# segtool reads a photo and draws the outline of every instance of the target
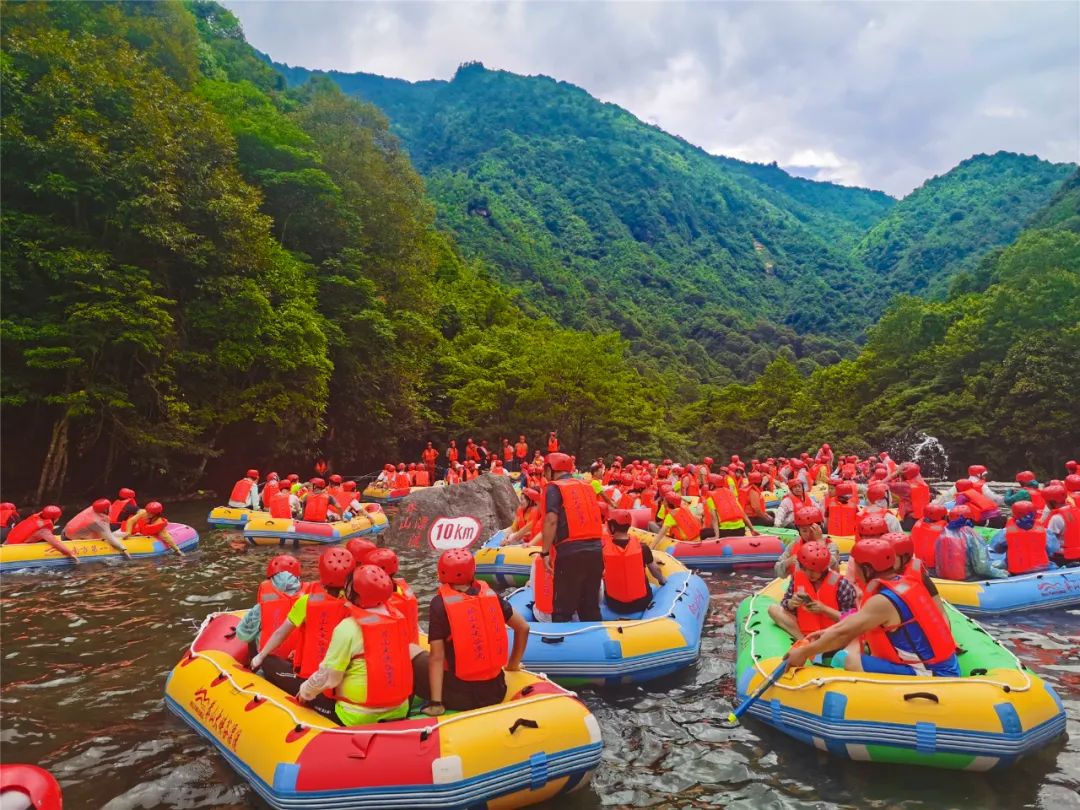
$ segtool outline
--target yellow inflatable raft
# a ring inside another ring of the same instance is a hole
[[[243,531],[245,540],[252,545],[288,546],[337,544],[355,538],[376,534],[386,529],[388,523],[387,518],[378,505],[370,504],[371,510],[358,515],[347,521],[318,522],[269,517],[258,517],[245,524]]]
[[[74,567],[76,563],[49,544],[42,542],[0,546],[0,573],[31,568]],[[63,540],[63,544],[74,552],[82,562],[98,562],[110,559],[124,560],[124,556],[104,540],[83,540],[73,541]],[[126,538],[121,542],[133,558],[143,558],[175,553],[162,541],[151,536],[134,535]],[[173,540],[184,553],[194,550],[199,544],[199,534],[189,525],[169,522],[167,528]]]
[[[270,518],[270,512],[261,510],[254,510],[245,507],[241,508],[226,506],[219,506],[212,509],[207,518],[207,523],[213,528],[233,528],[242,529],[249,521],[261,518]]]
[[[602,741],[598,722],[574,694],[541,677],[523,671],[506,673],[508,691],[503,703],[481,709],[429,718],[421,714],[404,720],[343,729],[294,700],[246,667],[249,647],[234,637],[240,614],[212,614],[167,680],[165,698],[169,708],[216,747],[226,760],[274,808],[514,808],[554,799],[584,785],[601,758]]]

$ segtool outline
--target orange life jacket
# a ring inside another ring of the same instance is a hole
[[[1045,498],[1042,493],[1038,488],[1027,488],[1023,488],[1026,490],[1033,504],[1038,512],[1042,512],[1046,507],[1046,503]],[[967,496],[969,493],[965,491],[964,495]]]
[[[475,462],[480,462],[480,455],[477,446],[474,444],[467,444],[466,449],[466,460],[471,460]]]
[[[329,506],[329,495],[325,493],[309,494],[304,502],[303,520],[314,522],[326,522]]]
[[[271,480],[266,483],[260,495],[260,501],[265,508],[271,501],[281,490],[281,486],[279,482],[275,480]]]
[[[349,614],[356,622],[362,632],[364,649],[358,657],[365,658],[367,674],[367,697],[362,705],[369,707],[387,707],[399,705],[411,696],[413,689],[413,673],[409,651],[409,629],[407,619],[390,607],[390,616],[359,608],[346,601]]]
[[[119,499],[112,502],[109,513],[109,519],[110,523],[119,523],[121,518],[121,513],[127,505],[137,506],[136,502],[134,498]]]
[[[341,486],[329,486],[326,491],[330,497],[332,497],[339,506],[349,503],[352,499],[349,497]]]
[[[1014,526],[1006,529],[1005,538],[1007,545],[1006,560],[1009,573],[1014,575],[1047,568],[1049,563],[1046,547],[1046,529],[1035,527],[1025,530]]]
[[[92,525],[107,518],[105,516],[97,513],[91,505],[77,514],[64,526],[64,533],[66,537],[83,531]]]
[[[502,451],[503,449],[503,461],[508,462],[512,460],[514,456],[514,448],[508,444],[503,446]]]
[[[930,502],[930,488],[924,481],[921,480],[911,483],[910,497],[911,499],[911,514],[918,520],[922,519],[926,505]],[[900,517],[906,517],[906,514]]]
[[[553,601],[554,587],[553,576],[543,564],[543,558],[537,553],[533,558],[533,572],[532,581],[534,592],[534,610],[550,615],[553,611]],[[556,549],[552,548],[552,558]],[[554,567],[554,558],[551,563]]]
[[[449,447],[447,450],[447,458],[450,463],[458,462],[459,458],[459,450],[455,447]]]
[[[430,486],[430,480],[428,472],[426,469],[419,469],[415,471],[415,486],[425,487]]]
[[[249,478],[245,477],[235,483],[230,495],[229,501],[242,502],[247,503],[250,492],[257,483]]]
[[[454,674],[462,681],[487,681],[499,675],[509,658],[508,637],[499,598],[486,583],[475,583],[479,588],[479,593],[473,596],[444,584],[438,590],[444,601],[451,632],[450,640],[454,642]]]
[[[516,457],[520,459],[524,459],[527,455],[528,447],[527,443],[519,442],[514,445],[514,450]]]
[[[425,449],[422,454],[422,459],[426,466],[433,467],[435,464],[438,457],[438,451],[433,448],[429,449]]]
[[[670,515],[676,524],[672,529],[675,539],[685,541],[692,541],[698,539],[701,533],[702,527],[701,523],[686,506],[681,506],[671,512]]]
[[[403,472],[397,472],[394,476],[392,489],[397,490],[408,490],[410,487],[410,482],[407,473]]]
[[[988,512],[993,512],[999,508],[994,501],[977,489],[972,488],[960,493],[974,508],[980,516]]]
[[[813,599],[839,611],[838,592],[840,577],[836,571],[829,570],[817,584],[813,583],[802,569],[796,564],[793,574],[794,594],[805,593]],[[799,628],[805,634],[825,629],[836,622],[822,613],[815,613],[800,605],[796,611],[796,617]]]
[[[834,498],[828,501],[827,508],[828,512],[827,533],[831,536],[855,536],[856,515],[858,510],[856,505],[850,502],[845,504]]]
[[[414,643],[419,643],[419,633],[418,600],[411,588],[403,578],[394,578],[395,591],[387,601],[388,605],[402,614],[408,623],[410,632],[410,640]]]
[[[900,576],[887,580],[876,578],[867,587],[862,601],[863,605],[874,595],[886,588],[899,596],[912,614],[912,618],[892,628],[875,628],[863,634],[863,640],[868,644],[871,655],[899,664],[913,663],[901,656],[890,640],[892,635],[902,631],[906,624],[917,624],[930,646],[931,654],[923,663],[932,665],[944,661],[956,651],[956,645],[948,623],[919,577],[918,579]]]
[[[602,519],[596,497],[590,485],[578,479],[564,478],[550,483],[558,488],[562,497],[563,509],[566,519],[568,534],[566,538],[559,542],[570,542],[600,539],[602,532]]]
[[[718,520],[722,523],[726,523],[738,521],[743,522],[743,516],[737,499],[728,486],[721,486],[710,493],[717,515]]]
[[[308,595],[303,625],[298,629],[299,637],[296,653],[294,657],[294,669],[300,677],[306,679],[318,670],[327,652],[333,632],[337,625],[349,615],[348,604],[344,598],[331,595],[319,581],[306,584],[304,590]]]
[[[603,552],[603,578],[605,595],[617,601],[627,603],[636,601],[649,593],[645,570],[641,545],[637,538],[630,537],[624,547],[613,541],[604,543]]]
[[[548,439],[547,450],[548,453],[553,453],[558,452],[559,444],[556,438]]]
[[[1063,506],[1051,511],[1049,517],[1061,516],[1065,523],[1065,529],[1061,538],[1061,552],[1066,561],[1080,560],[1080,507],[1074,506]]]
[[[696,475],[690,475],[688,474],[683,477],[682,481],[681,494],[688,496],[700,496],[700,486]]]
[[[933,568],[936,561],[935,548],[937,540],[945,526],[945,521],[934,522],[921,519],[914,524],[910,534],[914,548],[914,556],[921,560],[928,568]]]
[[[257,592],[257,602],[260,608],[260,632],[259,649],[264,648],[271,636],[286,619],[289,612],[299,597],[299,592],[295,595],[290,595],[276,588],[270,579],[266,579],[260,585]],[[296,650],[300,637],[299,633],[294,629],[280,646],[274,651],[274,655],[286,659]]]
[[[292,496],[288,490],[281,490],[270,501],[268,505],[270,514],[273,518],[284,519],[291,519],[293,515],[290,501]]]
[[[166,528],[168,521],[160,516],[156,517],[144,516],[133,525],[131,534],[152,537],[158,535]]]
[[[26,543],[30,537],[36,533],[40,528],[44,528],[51,532],[55,529],[52,521],[43,518],[39,512],[22,520],[11,529],[5,542],[5,545],[13,545]]]

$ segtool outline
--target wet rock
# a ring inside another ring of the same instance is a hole
[[[429,533],[433,524],[441,518],[473,517],[480,523],[480,535],[472,544],[473,549],[486,541],[495,532],[510,525],[518,504],[518,497],[508,477],[485,474],[472,481],[450,486],[436,486],[413,492],[399,503],[397,513],[391,519],[386,538],[387,545],[415,547],[427,546]]]

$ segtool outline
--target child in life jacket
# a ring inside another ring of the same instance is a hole
[[[161,541],[179,556],[183,556],[183,552],[167,530],[168,520],[164,513],[163,503],[152,501],[147,503],[143,509],[138,511],[128,518],[124,527],[124,536],[135,535],[153,537]]]
[[[331,547],[319,557],[319,581],[305,584],[299,592],[291,596],[292,600],[283,618],[276,625],[260,627],[259,651],[252,659],[250,668],[254,671],[262,668],[265,677],[288,694],[295,695],[303,681],[315,672],[327,652],[333,630],[348,614],[344,596],[345,585],[358,565],[349,550]]]
[[[81,563],[77,553],[58,538],[55,533],[55,525],[62,515],[62,510],[57,505],[47,505],[42,510],[17,522],[10,530],[4,541],[6,545],[15,545],[42,542],[47,543],[60,553],[76,564]]]
[[[102,498],[97,500],[70,520],[64,527],[64,539],[72,541],[81,540],[103,540],[124,556],[128,560],[132,559],[130,553],[124,545],[121,538],[116,535],[110,527],[109,514],[111,503],[106,499]]]
[[[801,507],[794,515],[794,521],[800,537],[786,547],[774,567],[774,572],[777,577],[785,577],[791,574],[797,560],[798,552],[803,544],[809,542],[819,542],[824,543],[829,551],[832,569],[838,570],[840,554],[839,547],[823,533],[821,526],[823,519],[820,509],[816,506]]]
[[[302,588],[300,563],[293,555],[281,554],[272,558],[267,565],[266,578],[257,589],[255,605],[247,611],[236,629],[236,637],[249,644],[253,654],[266,647],[273,632],[281,625],[300,594]],[[296,644],[290,644],[287,648],[277,649],[279,661],[275,661],[273,669],[287,670],[292,667],[291,656]],[[252,670],[260,668],[253,663]],[[264,663],[260,658],[259,665]]]
[[[506,695],[505,670],[517,671],[528,640],[529,624],[487,585],[475,580],[475,560],[467,549],[453,549],[442,553],[438,563],[439,591],[429,605],[429,633],[430,653],[422,653],[413,659],[416,694],[429,701],[423,711],[430,716],[440,716],[445,709],[468,710],[501,703]],[[513,630],[513,647],[509,649],[506,626]]]
[[[1006,578],[1009,573],[991,564],[988,552],[988,545],[974,532],[971,508],[965,504],[954,506],[948,514],[948,522],[935,544],[935,574],[938,578],[965,581]]]
[[[809,657],[833,650],[840,650],[833,658],[833,665],[849,671],[904,675],[957,677],[961,674],[956,653],[957,647],[948,622],[920,580],[896,574],[896,559],[892,544],[885,537],[861,538],[851,550],[851,564],[864,590],[859,609],[836,624],[811,637],[808,644],[790,650],[786,657],[789,666],[801,667]],[[869,655],[863,651],[864,643],[869,649]]]
[[[844,614],[856,609],[858,596],[852,584],[831,567],[832,557],[826,543],[816,540],[801,543],[788,587],[780,603],[771,605],[768,612],[773,621],[797,640],[812,632],[824,629],[836,623]]]
[[[375,548],[367,556],[365,564],[375,565],[382,569],[391,579],[394,585],[394,592],[387,601],[388,605],[402,614],[407,620],[409,624],[411,644],[419,644],[418,601],[413,591],[404,578],[397,576],[399,569],[399,561],[397,555],[391,548]]]
[[[607,522],[611,540],[604,543],[603,554],[604,571],[603,576],[604,602],[612,612],[622,615],[645,612],[653,596],[645,571],[650,572],[661,587],[666,583],[666,579],[650,548],[628,534],[634,519],[630,510],[609,510]]]
[[[301,702],[311,704],[311,708],[343,726],[357,726],[404,718],[408,714],[413,687],[413,673],[410,658],[420,650],[410,644],[407,619],[387,604],[394,591],[392,580],[380,567],[364,564],[355,570],[347,582],[345,604],[348,614],[333,629],[326,652],[314,673],[301,684],[296,697]]]

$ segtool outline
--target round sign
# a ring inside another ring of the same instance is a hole
[[[468,548],[480,535],[481,523],[475,518],[468,515],[458,517],[444,517],[436,519],[431,525],[428,534],[428,539],[431,546],[438,551],[460,548]]]

